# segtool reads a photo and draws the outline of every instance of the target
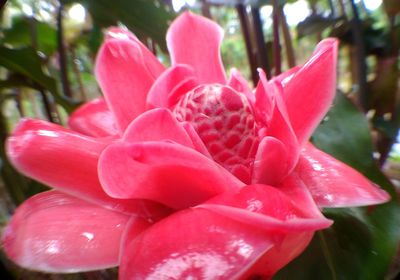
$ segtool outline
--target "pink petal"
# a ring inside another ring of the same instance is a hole
[[[279,243],[264,254],[253,267],[252,271],[254,275],[265,275],[265,279],[271,279],[276,273],[290,262],[299,256],[307,247],[311,241],[315,233],[311,231],[304,231],[302,232],[298,232],[284,236],[279,239]]]
[[[123,251],[119,273],[121,279],[251,279],[249,273],[254,263],[274,245],[273,238],[256,227],[245,225],[205,209],[189,209],[177,213],[157,223],[144,232],[138,237],[127,244]]]
[[[55,191],[48,191],[30,198],[19,207],[3,233],[2,240],[5,252],[15,263],[26,268],[50,272],[72,272],[102,269],[117,266],[118,262],[121,236],[130,216],[107,210],[74,197]]]
[[[185,12],[176,19],[171,25],[167,33],[167,44],[171,57],[172,65],[181,64],[186,64],[192,66],[200,83],[217,83],[226,84],[226,79],[224,69],[220,54],[220,47],[223,36],[223,32],[222,28],[212,21],[203,17],[193,14],[189,12]]]
[[[168,109],[160,108],[147,111],[134,120],[127,128],[123,137],[123,141],[128,142],[155,141],[168,140],[193,148],[193,143],[183,127],[178,122]]]
[[[116,120],[118,128],[121,134],[131,121],[137,116],[146,110],[146,102],[147,94],[156,77],[148,70],[146,65],[154,61],[155,57],[144,54],[139,43],[128,38],[121,37],[113,38],[107,39],[100,49],[97,58],[95,72],[101,88],[105,96],[108,105]]]
[[[138,39],[135,35],[125,28],[117,27],[112,27],[107,30],[106,34],[106,40],[113,39],[113,38],[118,39],[128,39],[134,42],[139,46],[143,56],[145,62],[145,66],[150,75],[155,79],[165,70],[165,68],[150,50]]]
[[[300,66],[296,66],[284,72],[279,75],[272,78],[273,81],[276,81],[279,82],[284,88],[289,82],[302,67]]]
[[[282,232],[299,231],[313,231],[329,227],[332,223],[332,221],[325,219],[318,210],[318,215],[305,209],[299,208],[299,205],[283,192],[279,189],[266,185],[248,185],[236,191],[226,192],[209,200],[209,201],[196,207],[207,209],[241,222],[269,230],[277,230]]]
[[[245,226],[252,226],[266,231],[264,236],[268,236],[274,242],[274,246],[270,250],[260,257],[251,270],[256,275],[260,275],[271,276],[301,253],[309,243],[313,235],[314,231],[329,227],[333,222],[323,217],[317,208],[317,213],[301,208],[307,204],[299,204],[280,190],[274,187],[263,185],[249,185],[236,192],[230,192],[224,193],[210,200],[204,204],[197,207],[204,208],[242,223]]]
[[[276,106],[276,99],[278,94],[276,94],[277,89],[275,85],[267,83],[266,75],[262,69],[258,69],[260,79],[256,87],[255,92],[254,112],[255,116],[259,122],[264,124],[266,126],[271,123],[271,119]]]
[[[292,128],[287,114],[286,107],[283,101],[280,91],[279,84],[267,82],[264,72],[260,71],[260,81],[257,86],[255,108],[258,117],[265,123],[266,129],[263,136],[270,138],[261,141],[256,155],[254,169],[253,183],[261,183],[274,185],[280,182],[293,170],[297,163],[299,155],[299,148],[296,136]]]
[[[160,142],[144,142],[131,144],[127,143],[117,143],[109,146],[102,154],[99,164],[99,176],[103,187],[110,196],[118,198],[136,198],[149,199],[166,205],[173,208],[186,208],[200,203],[213,196],[229,189],[237,189],[243,184],[231,174],[213,161],[199,153],[191,149],[178,144],[158,141]]]
[[[191,139],[195,149],[196,150],[206,156],[211,159],[212,157],[209,152],[207,148],[196,131],[191,123],[187,122],[182,122],[182,125]]]
[[[332,222],[320,216],[316,217],[309,217],[307,212],[303,212],[291,199],[278,189],[265,185],[250,185],[237,190],[227,191],[192,209],[179,212],[172,215],[145,231],[123,249],[124,255],[121,261],[121,271],[122,278],[133,279],[157,279],[163,276],[169,279],[184,279],[191,277],[198,279],[251,279],[256,276],[270,277],[290,261],[301,253],[310,241],[315,230],[328,227]]]
[[[323,217],[323,216],[306,185],[304,183],[300,178],[296,172],[292,172],[289,176],[287,176],[283,182],[277,186],[279,190],[286,194],[286,196],[290,198],[295,205],[305,213],[308,217],[319,218]]]
[[[233,68],[232,70],[231,68],[231,74],[230,78],[228,82],[228,85],[237,91],[245,94],[251,104],[254,105],[255,100],[255,96],[251,89],[250,88],[247,81],[237,69]]]
[[[386,192],[371,182],[358,172],[352,168],[323,152],[308,144],[302,152],[296,171],[301,179],[308,188],[319,207],[347,207],[360,206],[383,203],[388,201],[390,197]]]
[[[81,106],[70,115],[68,121],[68,126],[73,130],[89,136],[96,137],[105,137],[114,135],[118,134],[114,118],[111,112],[108,108],[103,98],[97,98]]]
[[[133,213],[141,213],[146,216],[149,213],[156,215],[164,215],[165,209],[155,203],[138,200],[120,200],[109,197],[103,190],[99,182],[97,172],[97,165],[99,156],[108,143],[70,131],[60,126],[43,121],[26,119],[19,123],[12,135],[8,139],[6,147],[8,156],[13,165],[21,172],[27,176],[50,186],[86,200],[99,204],[117,211]]]
[[[336,79],[336,68],[338,41],[335,39],[326,39],[319,44],[312,56],[304,66],[299,69],[286,85],[284,89],[284,96],[291,123],[300,144],[302,147],[306,143],[314,130],[327,112],[332,102],[335,95]]]
[[[283,162],[289,157],[285,146],[282,142],[277,139],[273,137],[264,137],[260,142],[254,162],[252,179],[253,183],[261,183],[275,185],[278,183],[287,175],[288,167],[287,163]]]
[[[154,222],[149,219],[144,219],[136,216],[132,216],[128,223],[127,223],[125,231],[122,236],[122,239],[120,247],[123,249],[127,247],[129,243],[145,230],[151,226]],[[123,260],[124,256],[124,250],[120,250],[120,253],[119,260]]]
[[[188,92],[198,85],[197,78],[193,75],[195,75],[194,70],[190,67],[186,65],[178,64],[168,69],[155,81],[153,85],[149,91],[147,98],[147,103],[149,108],[154,108],[163,107],[170,108],[177,103],[180,97]]]

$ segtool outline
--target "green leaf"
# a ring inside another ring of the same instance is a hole
[[[65,3],[80,2],[87,8],[96,24],[101,27],[105,27],[114,26],[121,22],[125,25],[140,38],[144,38],[149,37],[153,39],[164,49],[166,49],[165,35],[170,22],[172,21],[175,15],[166,7],[168,6],[161,1],[135,0],[128,1],[124,0],[115,0],[111,1],[107,0],[82,0],[78,1],[64,0]]]
[[[323,214],[334,220],[334,224],[328,229],[316,233],[310,245],[303,254],[278,273],[274,279],[323,279],[332,280],[343,279],[360,280],[369,279],[373,280],[384,279],[389,271],[391,263],[396,253],[400,235],[400,209],[393,187],[388,179],[384,176],[376,165],[372,156],[373,148],[369,132],[369,126],[363,115],[359,113],[349,100],[339,93],[336,98],[334,107],[329,112],[326,120],[319,127],[313,135],[313,141],[318,147],[357,169],[370,179],[388,191],[394,199],[388,203],[379,206],[335,209],[325,209]]]
[[[6,68],[12,73],[16,73],[28,78],[41,87],[51,92],[54,97],[58,103],[64,107],[67,111],[71,111],[77,104],[69,100],[60,94],[57,85],[56,80],[44,73],[40,57],[34,49],[30,48],[12,49],[0,46],[0,65]]]
[[[11,27],[3,31],[3,35],[2,44],[6,43],[12,45],[13,47],[17,47],[32,46],[32,34],[34,28],[35,30],[37,42],[37,50],[47,55],[50,55],[54,53],[57,47],[56,44],[56,29],[48,23],[38,21],[32,18],[22,17],[17,17],[13,19]]]

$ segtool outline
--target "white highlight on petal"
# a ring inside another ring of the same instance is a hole
[[[38,130],[38,135],[50,137],[56,137],[60,136],[55,132],[53,131],[43,130]]]
[[[84,232],[80,235],[88,239],[88,241],[90,241],[94,239],[94,234],[89,232]]]
[[[53,241],[49,241],[48,246],[47,244],[46,252],[50,254],[58,254],[60,251],[60,246],[59,241],[55,240],[51,240]]]
[[[213,252],[206,253],[190,253],[181,255],[177,253],[172,253],[169,257],[164,259],[162,262],[155,266],[151,274],[146,279],[182,279],[184,276],[186,280],[192,278],[186,278],[186,272],[197,269],[203,280],[212,280],[224,276],[224,273],[232,269],[233,269],[223,256],[221,256]]]
[[[232,247],[237,248],[236,253],[237,251],[237,254],[242,256],[247,259],[248,258],[249,258],[254,251],[253,246],[250,245],[243,240],[241,239],[239,240],[237,240],[232,243]]]

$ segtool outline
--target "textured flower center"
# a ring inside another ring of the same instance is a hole
[[[258,144],[256,125],[250,104],[244,94],[237,92],[229,87],[217,84],[203,85],[196,88],[182,97],[177,104],[174,110],[176,118],[180,121],[186,121],[191,123],[208,149],[213,159],[231,172],[244,182],[249,183],[251,175],[251,169],[254,159],[255,152]]]

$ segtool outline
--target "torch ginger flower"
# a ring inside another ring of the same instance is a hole
[[[306,63],[268,81],[261,69],[259,82],[254,92],[236,69],[227,81],[219,52],[223,34],[220,27],[208,19],[186,12],[173,22],[167,34],[167,42],[173,65],[167,69],[127,30],[115,28],[109,30],[97,57],[96,75],[105,97],[87,103],[71,115],[68,129],[39,120],[22,120],[7,143],[8,156],[16,168],[28,176],[56,188],[30,198],[18,208],[3,234],[4,249],[8,256],[19,265],[32,269],[54,272],[74,272],[120,266],[120,279],[245,279],[257,276],[268,279],[305,249],[315,231],[329,227],[333,222],[323,217],[319,209],[323,207],[345,207],[378,204],[388,200],[389,196],[353,169],[314,147],[308,141],[313,131],[327,112],[335,94],[337,41],[333,39],[323,40]]]

